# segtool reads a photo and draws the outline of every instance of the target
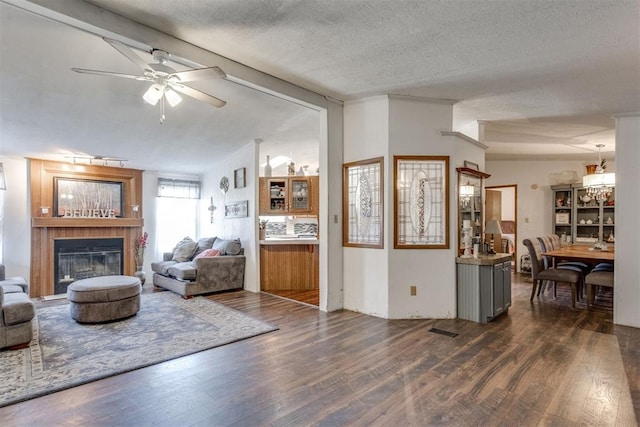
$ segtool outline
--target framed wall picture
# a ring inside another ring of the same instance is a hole
[[[449,249],[449,235],[449,156],[394,156],[394,249]]]
[[[383,195],[383,157],[376,158],[343,164],[343,246],[356,247],[383,248],[383,214],[384,210]]]
[[[123,182],[118,182],[80,179],[53,177],[54,195],[54,215],[58,217],[93,218],[110,218],[123,216]]]
[[[248,217],[248,199],[243,201],[239,201],[227,203],[225,205],[225,218],[228,219],[239,218],[243,218]]]
[[[464,167],[469,169],[473,169],[474,170],[479,171],[479,165],[476,163],[469,161],[465,160],[464,163]]]
[[[242,168],[236,169],[234,172],[234,188],[244,188],[246,185],[246,168]]]

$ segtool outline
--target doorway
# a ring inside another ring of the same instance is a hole
[[[492,220],[499,220],[503,234],[496,238],[496,252],[507,253],[511,254],[512,258],[512,270],[517,272],[517,244],[518,240],[517,231],[517,185],[489,186],[485,188],[485,222]]]

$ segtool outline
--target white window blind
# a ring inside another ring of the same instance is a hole
[[[200,181],[195,181],[174,179],[162,178],[158,178],[158,197],[178,198],[189,199],[200,199]]]

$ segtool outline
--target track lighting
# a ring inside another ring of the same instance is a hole
[[[112,157],[99,156],[85,155],[73,155],[64,157],[68,159],[74,164],[79,164],[83,162],[90,165],[94,165],[94,160],[101,161],[104,166],[111,166],[112,163],[121,167],[123,167],[128,160],[120,158]],[[1,163],[0,166],[1,169]]]

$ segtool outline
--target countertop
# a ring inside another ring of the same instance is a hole
[[[265,240],[259,240],[259,245],[319,245],[319,239],[303,238],[269,238]]]
[[[456,257],[456,264],[484,265],[494,265],[503,262],[511,260],[511,255],[506,253],[498,253],[493,255],[482,255],[477,258],[473,257]]]

